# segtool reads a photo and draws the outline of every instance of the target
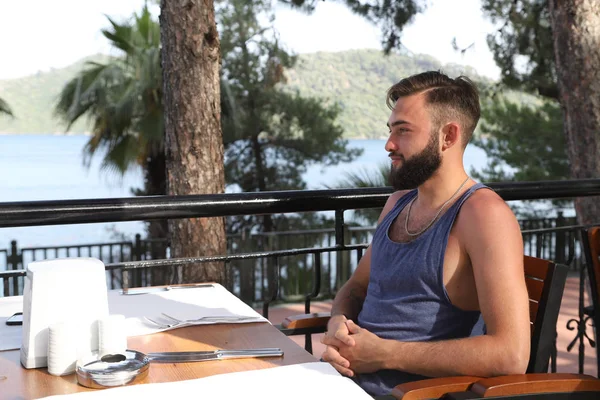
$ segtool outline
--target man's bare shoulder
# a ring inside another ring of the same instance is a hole
[[[521,230],[516,217],[505,201],[496,193],[488,189],[481,189],[473,193],[462,206],[456,224],[458,238],[463,243],[472,263],[474,269],[478,266],[484,266],[490,259],[501,260],[502,265],[514,265],[516,271],[522,271],[523,267],[522,263],[523,245]]]
[[[471,228],[476,226],[502,223],[503,225],[507,223],[513,224],[518,222],[513,212],[507,204],[497,193],[490,189],[481,189],[474,192],[465,202],[461,208],[459,219],[464,223],[469,225]]]
[[[401,191],[396,191],[389,196],[379,218],[379,222],[381,222],[385,216],[389,213],[396,204],[400,198],[401,198],[405,195],[411,191],[409,190],[399,190]]]
[[[388,203],[389,202],[391,201],[394,204],[401,198],[405,195],[409,193],[412,190],[399,190],[394,192],[393,192],[388,199]]]
[[[400,191],[396,191],[390,195],[385,205],[384,210],[388,208],[391,209],[398,201],[401,198],[410,192],[410,190],[398,190]]]

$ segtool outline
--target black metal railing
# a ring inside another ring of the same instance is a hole
[[[343,213],[337,213],[344,210],[382,207],[393,190],[390,188],[368,188],[364,189],[353,189],[236,193],[207,195],[157,196],[126,198],[69,200],[0,203],[0,228],[5,227],[33,226],[108,222],[141,221],[182,218],[217,217],[239,215],[269,214],[320,211],[336,211],[336,219],[340,218],[343,225]],[[600,179],[502,183],[488,183],[505,201],[568,198],[588,196],[600,196]]]

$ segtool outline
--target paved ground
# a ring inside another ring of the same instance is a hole
[[[557,326],[558,330],[557,351],[558,349],[557,366],[557,372],[565,372],[578,373],[578,343],[572,348],[571,352],[567,352],[567,347],[575,336],[576,330],[567,330],[567,322],[573,318],[577,318],[578,314],[579,290],[579,280],[575,277],[568,278],[564,294]],[[274,324],[279,324],[286,316],[304,313],[304,304],[287,304],[273,307],[269,309],[269,319]],[[584,364],[584,372],[591,375],[597,376],[595,349],[590,347],[586,342]],[[311,312],[327,312],[330,310],[331,302],[319,302],[311,304]],[[320,341],[322,334],[313,335],[313,355],[320,356],[324,348]],[[304,336],[293,336],[292,339],[302,346],[304,346]],[[594,339],[593,327],[587,326],[588,335]],[[589,304],[587,297],[584,304]]]

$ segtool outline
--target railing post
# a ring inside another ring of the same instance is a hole
[[[123,268],[121,272],[122,278],[122,289],[125,290],[129,289],[129,271],[127,268]]]
[[[255,299],[255,269],[260,267],[260,263],[258,263],[254,260],[241,260],[237,263],[237,268],[239,272],[239,295],[242,300],[250,305]],[[256,250],[252,243],[252,236],[250,231],[244,228],[241,231],[240,247],[243,249],[242,252]],[[271,289],[271,285],[270,281],[273,277],[269,274],[269,290]],[[269,246],[271,245],[269,241]]]
[[[349,260],[345,251],[341,251],[345,246],[348,231],[344,219],[344,210],[335,210],[335,235],[336,241],[335,246],[339,249],[336,254],[336,284],[335,291],[339,290],[349,277]]]
[[[15,270],[19,269],[19,264],[23,263],[22,253],[19,253],[17,246],[17,241],[12,239],[11,243],[10,254],[7,255],[7,268],[10,268],[11,270]],[[17,295],[20,294],[19,287],[19,277],[12,277],[13,285],[13,295]]]
[[[275,260],[271,257],[267,257],[265,261],[266,265],[267,287],[267,297],[271,296],[272,294],[276,292],[276,288],[278,288],[280,282],[276,282],[279,278],[277,271],[278,260]],[[263,237],[263,243],[266,242],[266,251],[271,252],[275,250],[273,240],[273,236],[263,232],[262,239]],[[272,301],[276,300],[276,295],[273,295]],[[268,309],[268,302],[266,306]]]
[[[17,241],[12,239],[11,243],[11,247],[10,252],[7,256],[7,265],[10,265],[10,270],[15,270],[19,269],[19,264],[21,264],[23,260],[22,258],[22,254],[19,254],[17,246]]]
[[[556,234],[555,257],[555,261],[559,263],[566,263],[566,251],[565,247],[567,242],[566,239],[566,231],[558,231],[554,234]],[[558,211],[555,226],[557,228],[565,226],[565,219],[562,211]]]
[[[143,252],[142,245],[141,234],[135,234],[135,241],[133,249],[133,255],[132,253],[133,260],[137,261],[141,261]],[[142,286],[142,275],[144,271],[136,269],[131,271],[132,280],[131,285],[134,287],[138,287]],[[128,273],[127,270],[123,272]]]
[[[135,235],[134,254],[133,253],[134,259],[135,261],[139,261],[142,260],[142,249],[141,236],[139,233]]]
[[[351,260],[351,255],[349,251],[343,251],[341,255],[342,262],[343,267],[342,269],[343,273],[342,278],[343,276],[343,284],[350,278],[352,269]],[[351,233],[348,226],[344,224],[344,247],[349,244],[352,244],[352,240]]]

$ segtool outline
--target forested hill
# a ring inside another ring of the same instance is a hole
[[[412,56],[392,54],[386,57],[380,50],[352,50],[341,52],[330,53],[322,52],[300,55],[295,68],[288,72],[288,90],[297,90],[303,95],[320,97],[329,102],[337,102],[343,109],[339,121],[345,130],[347,138],[378,138],[387,135],[385,124],[390,113],[385,104],[385,94],[387,89],[401,78],[411,74],[424,71],[441,69],[453,77],[462,73],[479,79],[473,68],[456,65],[442,65],[435,58],[425,55]],[[98,60],[102,56],[93,56],[61,69],[56,69],[21,78],[9,80],[0,80],[0,97],[7,101],[15,114],[15,118],[0,116],[0,133],[65,133],[65,127],[53,115],[54,105],[63,85],[79,71],[86,60]],[[80,121],[69,130],[73,133],[83,133],[91,130],[85,121]]]
[[[66,128],[53,114],[54,106],[64,84],[75,76],[81,69],[86,61],[102,61],[106,59],[103,55],[96,55],[81,60],[64,68],[53,69],[28,76],[9,80],[0,80],[0,98],[4,99],[10,106],[16,118],[0,115],[0,133],[65,133]],[[73,133],[81,133],[89,131],[89,125],[83,120],[77,123],[69,130]]]
[[[442,65],[433,57],[425,55],[410,56],[393,54],[386,56],[379,50],[352,50],[342,52],[328,53],[322,52],[300,55],[296,68],[288,73],[288,86],[295,88],[303,95],[320,97],[329,102],[337,102],[343,108],[338,122],[344,127],[346,138],[381,138],[388,134],[386,125],[389,115],[389,110],[385,104],[387,89],[403,77],[428,70],[441,70],[453,77],[464,74],[476,80],[480,79],[472,67],[453,65]]]

